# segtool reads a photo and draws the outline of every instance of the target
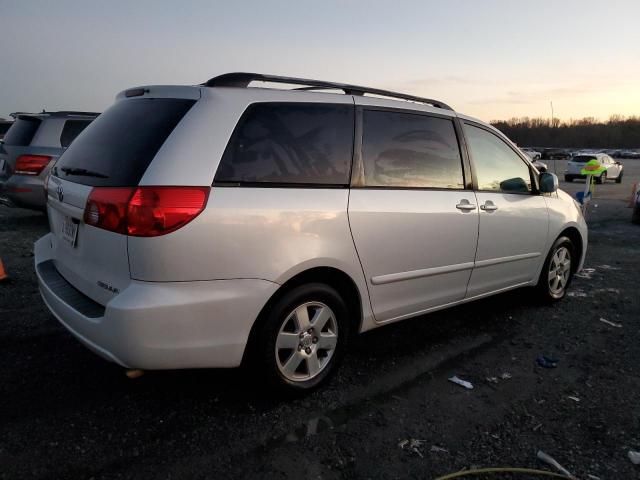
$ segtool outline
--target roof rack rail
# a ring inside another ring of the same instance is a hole
[[[20,115],[30,115],[34,116],[41,115],[48,115],[52,116],[61,115],[89,116],[95,117],[101,114],[98,112],[71,111],[47,111],[43,110],[39,112],[16,112],[10,113],[10,117],[16,118]]]
[[[422,97],[380,89],[326,81],[273,75],[255,73],[235,72],[220,75],[212,78],[200,85],[210,87],[233,87],[246,88],[252,81],[258,81],[296,85],[303,85],[305,86],[294,90],[306,90],[331,89],[342,90],[345,94],[361,96],[365,94],[370,94],[397,99],[429,104],[435,107],[454,111],[450,106],[440,101]]]

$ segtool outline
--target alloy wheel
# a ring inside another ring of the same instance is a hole
[[[558,297],[562,295],[569,281],[571,266],[571,255],[567,247],[562,246],[556,250],[549,264],[548,279],[548,285],[551,295]]]
[[[307,302],[295,308],[284,320],[277,335],[275,345],[275,352],[277,365],[280,372],[287,380],[295,382],[307,381],[319,375],[329,364],[336,350],[338,339],[338,324],[334,313],[326,304],[319,302]]]

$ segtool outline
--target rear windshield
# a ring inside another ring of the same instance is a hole
[[[592,156],[584,155],[579,155],[577,156],[572,158],[572,161],[576,163],[586,163],[592,160],[596,160],[596,157]]]
[[[176,126],[195,102],[195,100],[179,99],[146,99],[120,100],[104,112],[71,144],[55,165],[55,175],[73,182],[93,186],[133,186],[137,185],[155,155]]]
[[[71,143],[91,122],[91,120],[67,120],[65,124],[61,133],[60,139],[60,143],[62,147],[68,147]]]
[[[41,119],[34,117],[24,117],[20,116],[8,130],[4,138],[5,145],[14,146],[28,146],[31,142],[41,123]]]

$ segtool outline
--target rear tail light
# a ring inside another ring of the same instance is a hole
[[[84,214],[85,224],[111,231],[132,236],[147,237],[160,236],[177,230],[198,216],[204,210],[211,187],[186,187],[144,186],[142,187],[98,187],[93,189],[88,199]]]
[[[52,157],[44,155],[22,155],[17,158],[14,172],[15,174],[32,175],[39,175],[49,163]]]

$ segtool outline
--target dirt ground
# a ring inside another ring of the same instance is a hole
[[[536,459],[536,452],[542,449],[580,479],[640,479],[640,466],[633,465],[627,456],[628,450],[640,450],[640,296],[638,292],[640,264],[640,227],[629,223],[631,211],[626,205],[632,182],[640,180],[640,162],[628,166],[624,183],[599,186],[593,211],[589,214],[590,235],[586,266],[594,271],[574,281],[567,299],[553,306],[539,306],[525,289],[381,328],[361,336],[350,349],[340,371],[326,387],[304,398],[284,401],[257,387],[245,373],[234,370],[151,372],[136,380],[127,380],[122,369],[93,355],[69,335],[46,310],[39,296],[32,263],[32,242],[48,230],[44,215],[0,207],[0,256],[13,280],[0,286],[0,479],[49,478],[55,479],[168,478],[413,478],[427,479],[474,467],[552,468]],[[535,359],[542,354],[560,360],[556,369],[537,367]],[[454,374],[474,383],[470,391],[446,380]],[[574,192],[582,186],[561,182],[561,187]],[[467,478],[535,478],[505,475]]]

